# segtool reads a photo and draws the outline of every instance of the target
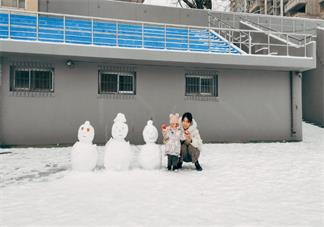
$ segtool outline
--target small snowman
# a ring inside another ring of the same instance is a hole
[[[79,127],[78,134],[78,139],[79,141],[74,144],[72,148],[71,155],[71,160],[72,168],[73,170],[82,171],[90,171],[94,169],[96,167],[98,155],[97,150],[97,146],[94,144],[92,142],[94,138],[95,132],[89,121],[85,121],[85,123]]]
[[[156,169],[160,169],[161,167],[161,151],[160,146],[156,144],[156,142],[158,138],[158,131],[154,125],[152,120],[149,120],[143,130],[143,137],[146,144],[142,146],[141,150],[140,150],[138,158],[139,165],[144,169],[150,169],[148,170]]]
[[[114,118],[114,123],[111,130],[112,136],[106,144],[105,146],[105,150],[104,165],[106,169],[119,171],[124,170],[129,170],[131,162],[133,158],[132,153],[131,147],[128,141],[124,141],[128,133],[128,126],[126,123],[126,119],[124,114],[118,113],[115,119]]]

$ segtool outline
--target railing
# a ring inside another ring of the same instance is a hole
[[[285,35],[288,41],[290,35],[302,37],[310,36],[307,34],[296,34],[268,31],[266,32],[211,26],[206,27],[156,23],[137,21],[103,18],[47,13],[0,9],[0,13],[8,13],[7,23],[0,21],[0,34],[8,33],[7,36],[2,36],[2,39],[17,39],[41,42],[105,46],[110,46],[122,48],[140,48],[185,51],[193,51],[228,54],[269,55],[273,54],[272,49],[279,49],[277,55],[284,56],[307,57],[312,57],[313,53],[309,54],[308,49],[309,45],[314,45],[314,42],[305,42],[297,48],[288,42],[284,44],[273,42],[272,36],[277,35]],[[261,35],[268,37],[264,42],[251,40],[252,35]],[[230,38],[227,40],[218,34],[224,33],[233,34],[232,37],[240,37],[237,39]],[[255,49],[264,46],[268,46],[268,52],[257,52]],[[20,15],[30,16],[30,19],[20,20],[15,20]],[[235,42],[236,46],[231,43]]]
[[[300,49],[304,48],[304,54],[306,57],[307,47],[304,45],[311,43],[312,41],[316,41],[316,35],[308,34],[304,34],[302,35],[294,33],[283,33],[274,29],[269,28],[261,24],[255,23],[255,22],[245,18],[239,17],[241,19],[240,22],[246,22],[255,27],[259,29],[259,31],[264,33],[264,35],[269,42],[270,43],[281,43],[275,48],[271,47],[275,45],[268,45],[255,42],[250,35],[254,33],[243,32],[239,33],[233,32],[226,33],[226,31],[220,31],[220,34],[242,49],[246,50],[247,49],[250,54],[252,48],[252,53],[260,53],[274,55],[279,55],[278,51],[280,51],[282,56],[283,52],[287,55],[295,55],[288,49],[292,49],[292,47],[296,47],[293,49]],[[233,25],[223,21],[209,12],[208,15],[208,24],[215,24],[221,28],[230,28],[234,29]],[[278,48],[282,48],[286,45],[286,51],[282,51],[278,50]],[[245,46],[246,48],[242,48],[242,45]],[[275,49],[275,51],[271,50]]]
[[[137,48],[161,49],[185,51],[195,51],[219,53],[241,54],[240,50],[207,27],[177,25],[126,20],[90,17],[37,12],[28,12],[16,10],[10,10],[0,9],[0,12],[6,14],[0,22],[0,37],[3,39],[17,39],[46,42],[50,42],[74,44],[81,44]],[[24,16],[28,18],[21,18]]]
[[[251,42],[252,40],[250,35],[249,37],[249,33],[245,32],[241,32],[237,35],[234,27],[230,25],[216,17],[211,16],[213,15],[208,14],[209,24],[209,26],[214,27],[230,29],[228,30],[219,30],[219,34],[223,36],[223,37],[239,47],[241,49],[242,49],[242,45],[244,45],[248,46],[248,53],[251,53]]]
[[[234,28],[239,28],[240,22],[243,19],[252,21],[260,25],[262,25],[275,30],[279,32],[288,33],[300,33],[304,34],[307,33],[311,34],[316,35],[316,27],[324,27],[324,20],[318,19],[310,19],[306,18],[290,17],[274,16],[258,14],[244,13],[222,12],[210,11],[210,14],[214,17],[216,17],[230,25]]]
[[[303,39],[304,37],[300,39],[301,38],[294,37],[293,35],[289,35],[289,40],[293,42],[295,44],[300,46],[301,45],[306,42],[315,41],[316,41],[316,36],[311,34],[310,33],[307,37],[306,35],[306,40]],[[265,31],[280,32],[276,30],[255,22],[248,19],[246,19],[242,18],[242,21],[245,22],[246,22],[264,31]],[[286,35],[281,35],[277,37],[286,40]]]
[[[314,57],[314,53],[311,50],[309,53],[309,47],[315,45],[315,41],[306,42],[308,35],[309,34],[292,34],[295,36],[302,38],[305,42],[298,46],[292,43],[290,39],[291,33],[284,34],[279,32],[263,31],[257,31],[236,29],[216,28],[212,28],[217,32],[231,32],[236,39],[235,44],[241,47],[247,54],[254,55],[275,55],[279,56],[302,57],[307,57],[311,58]],[[285,37],[284,42],[277,42],[277,36]],[[254,39],[251,37],[259,37],[259,39]]]

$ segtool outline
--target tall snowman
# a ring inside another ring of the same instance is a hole
[[[106,144],[105,146],[105,150],[104,165],[106,169],[111,170],[118,170],[116,171],[125,170],[129,170],[131,162],[133,157],[131,147],[128,141],[124,141],[128,133],[128,126],[126,123],[126,119],[124,114],[118,113],[114,121],[111,132],[112,136]]]
[[[97,147],[94,143],[93,145],[92,142],[94,138],[95,132],[89,121],[85,121],[85,123],[79,127],[78,134],[78,139],[79,141],[74,144],[72,148],[71,155],[71,160],[72,168],[73,170],[82,171],[90,171],[94,169],[96,167],[98,155],[97,151]]]
[[[144,169],[151,169],[149,170],[156,169],[160,169],[161,167],[161,151],[160,146],[156,144],[156,142],[158,138],[158,131],[154,125],[152,120],[149,120],[144,128],[143,133],[143,137],[146,144],[142,146],[142,147],[139,153],[138,160],[140,166]]]

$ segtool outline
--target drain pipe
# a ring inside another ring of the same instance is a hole
[[[302,90],[301,85],[302,77],[302,73],[300,72],[293,72],[291,71],[289,76],[290,86],[290,118],[291,122],[290,123],[290,135],[292,140],[296,140],[298,141],[302,140],[302,101],[301,103],[302,98],[301,94]]]
[[[0,57],[0,88],[1,90],[2,80],[2,57]],[[0,96],[1,98],[1,94]]]
[[[2,99],[3,95],[2,94],[3,90],[2,92],[3,87],[2,83],[3,77],[2,79],[3,75],[2,74],[3,70],[2,57],[0,57],[0,149],[1,147],[2,142],[3,144],[2,129],[3,125],[2,124],[2,110],[3,112]]]

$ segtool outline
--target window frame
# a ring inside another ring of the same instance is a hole
[[[55,77],[54,68],[47,68],[27,67],[19,67],[11,66],[10,69],[10,91],[14,92],[18,92],[22,91],[27,92],[37,92],[50,93],[54,93],[54,81]],[[51,88],[49,89],[36,89],[32,84],[32,72],[36,72],[34,71],[51,72]],[[28,71],[29,77],[28,75],[28,80],[29,84],[28,88],[16,88],[16,72],[19,71]]]
[[[119,72],[113,71],[99,70],[98,73],[98,94],[110,94],[127,95],[136,95],[136,72]],[[117,75],[117,90],[116,92],[104,91],[102,89],[102,75],[104,74],[108,74]],[[120,88],[120,76],[127,76],[132,78],[132,91],[121,91]]]
[[[218,97],[218,75],[217,73],[211,74],[204,74],[186,73],[185,76],[185,96],[191,96],[210,97]],[[199,92],[197,93],[191,93],[187,92],[187,78],[199,78]],[[211,93],[209,93],[201,92],[202,85],[201,82],[202,79],[211,79],[212,81],[212,89]]]
[[[20,0],[15,0],[16,2],[16,6],[9,6],[3,5],[3,1],[1,0],[0,1],[0,7],[3,7],[17,9],[26,9],[27,0],[24,0],[24,7],[21,7],[19,6]]]
[[[14,68],[13,74],[12,87],[12,91],[30,91],[31,85],[31,75],[30,70],[26,69],[28,70],[24,69],[16,70]],[[28,88],[16,88],[16,71],[27,71],[28,73]]]

